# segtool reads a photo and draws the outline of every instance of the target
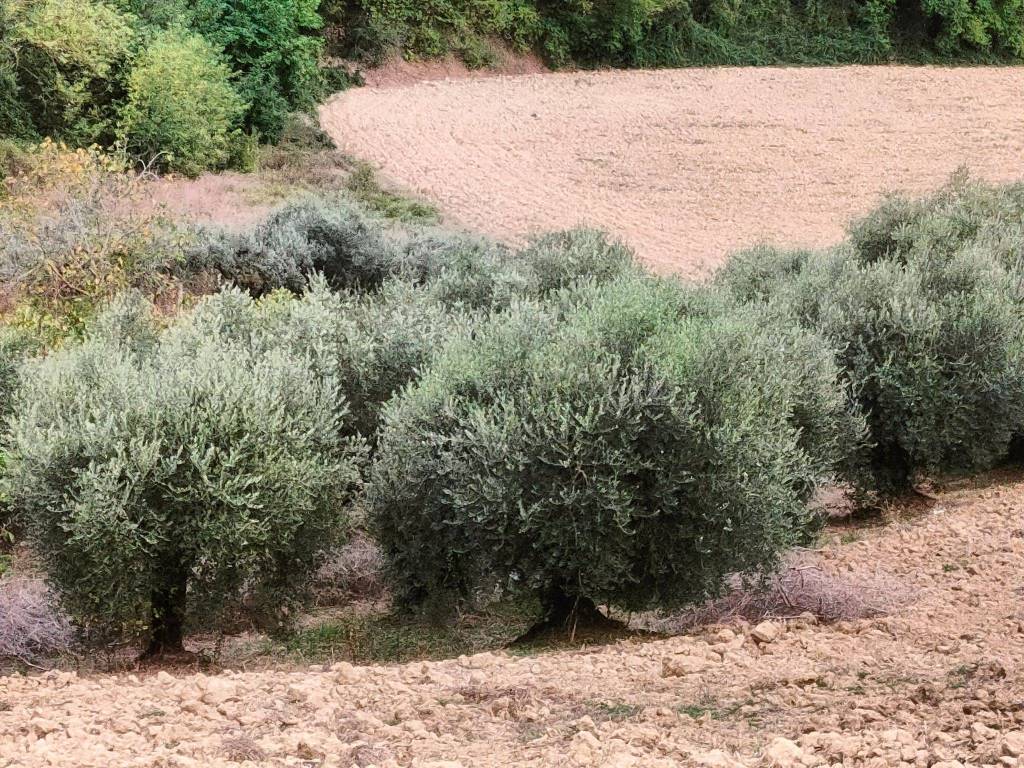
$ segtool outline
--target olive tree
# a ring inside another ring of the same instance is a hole
[[[420,381],[388,404],[369,491],[370,515],[387,557],[399,600],[411,606],[471,598],[487,587],[538,596],[548,622],[560,622],[602,603],[632,609],[675,606],[698,601],[718,592],[731,572],[757,573],[773,568],[781,551],[804,538],[815,519],[804,506],[810,487],[832,475],[847,451],[861,439],[863,424],[851,413],[828,349],[806,334],[762,325],[752,313],[733,317],[719,313],[716,301],[667,281],[628,274],[603,285],[585,287],[568,303],[519,302],[443,352]]]
[[[239,604],[244,594],[288,603],[329,542],[344,530],[345,505],[357,483],[363,448],[358,440],[339,440],[339,419],[346,418],[336,379],[311,375],[307,358],[282,348],[263,349],[243,343],[209,324],[198,334],[188,318],[160,333],[148,305],[138,300],[124,300],[110,310],[86,340],[28,365],[16,400],[8,443],[7,484],[14,504],[69,611],[85,629],[109,635],[147,637],[149,653],[179,651],[189,621],[203,621]]]

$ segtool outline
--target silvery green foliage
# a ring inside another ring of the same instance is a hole
[[[465,311],[504,309],[516,298],[546,297],[581,282],[602,283],[633,267],[633,256],[629,249],[596,231],[580,229],[540,236],[518,251],[484,238],[433,228],[421,228],[405,234],[386,231],[382,223],[366,218],[346,198],[312,198],[287,205],[250,230],[238,234],[212,230],[199,233],[181,268],[188,274],[213,273],[258,297],[281,288],[300,294],[315,273],[322,274],[333,289],[367,293],[378,290],[391,278],[426,288],[436,302]]]
[[[919,201],[891,200],[852,227],[850,241],[824,254],[792,253],[763,249],[734,257],[716,281],[739,302],[761,306],[783,321],[818,332],[834,350],[835,358],[870,427],[870,447],[864,449],[861,463],[867,471],[860,485],[882,492],[902,491],[921,474],[946,474],[985,470],[1000,461],[1024,423],[1024,373],[1020,245],[1024,240],[1024,197],[1019,188],[995,189],[970,185],[959,178],[936,196]]]
[[[1024,235],[1024,184],[992,186],[972,181],[962,170],[954,174],[949,183],[933,195],[916,199],[894,196],[887,199],[868,215],[854,222],[850,228],[850,241],[860,261],[867,263],[883,260],[916,260],[930,253],[935,255],[948,254],[979,247],[1008,267],[1019,266]]]
[[[0,424],[5,429],[6,422],[11,413],[12,405],[20,380],[20,372],[26,360],[40,351],[41,345],[35,337],[21,329],[7,326],[0,326]],[[0,544],[4,543],[2,538],[19,528],[4,488],[0,484]],[[0,469],[4,465],[5,453],[0,448]]]
[[[445,597],[469,597],[483,585],[498,582],[510,591],[576,597],[633,609],[690,603],[719,592],[727,574],[773,568],[780,550],[803,538],[813,522],[804,505],[809,488],[832,473],[848,442],[860,440],[863,425],[849,412],[828,349],[806,334],[762,327],[752,313],[732,318],[719,312],[713,299],[668,281],[628,274],[603,285],[585,286],[567,303],[518,302],[442,353],[422,380],[387,405],[378,454],[372,470],[367,504],[401,601],[414,605]]]
[[[311,359],[305,351],[253,346],[231,331],[230,306],[225,301],[219,324],[211,319],[219,310],[204,306],[205,319],[185,318],[157,336],[150,310],[127,298],[112,309],[82,343],[55,352],[26,366],[7,443],[9,455],[7,478],[14,505],[23,516],[37,550],[71,614],[86,628],[116,635],[146,634],[162,617],[152,615],[158,594],[177,587],[173,579],[187,580],[187,618],[208,617],[238,604],[244,591],[265,594],[281,604],[291,600],[325,548],[345,527],[345,506],[357,485],[364,448],[358,440],[338,440],[346,413],[336,377],[311,375]]]
[[[187,331],[198,345],[207,334],[226,335],[236,343],[268,353],[277,349],[300,355],[309,363],[311,375],[337,382],[340,433],[346,437],[362,436],[372,445],[376,438],[380,409],[387,400],[421,374],[435,354],[451,340],[470,332],[472,316],[445,307],[426,289],[398,280],[389,280],[377,293],[357,294],[331,291],[323,278],[314,278],[309,289],[298,299],[281,293],[257,301],[240,289],[225,290],[201,303],[188,319]]]
[[[516,258],[516,254],[505,246],[483,238],[430,229],[416,232],[402,245],[397,272],[405,279],[425,287],[437,301],[447,306],[468,309],[501,309],[507,307],[515,298],[534,295],[538,292],[536,278],[529,266]]]
[[[436,231],[421,232],[411,238],[402,250],[400,272],[416,282],[425,285],[438,300],[447,305],[467,308],[496,310],[505,309],[516,299],[537,298],[544,299],[581,283],[603,283],[633,268],[633,254],[624,246],[597,231],[578,229],[538,236],[518,252],[485,239]]]
[[[315,273],[323,273],[334,287],[364,290],[376,288],[393,269],[395,258],[392,245],[384,236],[380,225],[364,216],[348,199],[339,196],[324,199],[312,197],[288,204],[251,229],[238,233],[211,230],[199,234],[198,242],[187,255],[183,269],[190,273],[213,271],[226,281],[241,287],[258,296],[282,288],[298,293],[304,289],[309,278]]]
[[[536,277],[536,290],[538,295],[545,296],[562,289],[570,287],[579,280],[602,283],[613,279],[634,267],[634,255],[629,248],[600,231],[582,228],[539,235],[517,254],[517,260],[527,265]]]
[[[469,313],[458,307],[451,308],[438,301],[431,290],[394,279],[386,283],[378,293],[353,299],[348,314],[356,324],[360,338],[368,351],[357,366],[358,375],[353,378],[353,386],[346,391],[352,406],[352,425],[374,445],[380,425],[380,413],[385,404],[405,387],[418,380],[447,345],[470,335],[478,317],[478,313]]]
[[[312,270],[322,274],[335,289],[369,290],[380,285],[393,269],[394,256],[392,244],[385,238],[381,224],[368,218],[352,203],[341,197],[320,199],[315,198],[290,204],[273,214],[256,229],[257,237],[271,237],[277,231],[293,231],[309,244]]]
[[[21,329],[8,326],[0,326],[0,419],[5,419],[10,412],[11,402],[18,385],[19,372],[25,360],[40,351],[40,343],[33,335]]]

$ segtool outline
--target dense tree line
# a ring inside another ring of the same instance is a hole
[[[317,0],[201,0],[189,3],[170,0],[4,0],[0,5],[0,138],[59,140],[73,146],[123,146],[134,160],[159,168],[193,174],[203,170],[250,164],[256,141],[277,139],[290,112],[312,108],[323,91],[319,62],[323,46]]]
[[[380,57],[397,46],[412,56],[430,57],[455,52],[471,64],[485,63],[490,56],[486,40],[494,37],[519,50],[537,49],[550,63],[639,67],[740,64],[885,62],[896,59],[914,61],[997,60],[1024,56],[1024,8],[1018,3],[918,0],[829,0],[819,3],[784,0],[325,0],[322,9],[339,52],[364,57]]]

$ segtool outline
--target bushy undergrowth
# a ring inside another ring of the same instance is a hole
[[[248,108],[244,120],[245,128],[273,141],[279,137],[290,113],[313,108],[323,94],[323,84],[318,66],[324,43],[321,34],[322,20],[318,12],[319,0],[234,0],[228,3],[217,0],[200,0],[193,4],[190,26],[223,51],[231,67],[237,74],[235,78],[239,95]]]
[[[0,425],[6,424],[7,419],[11,416],[15,394],[20,386],[20,371],[26,360],[41,351],[41,342],[37,337],[23,329],[0,325]],[[10,544],[14,542],[18,529],[15,524],[14,515],[6,492],[0,483],[0,578],[4,574],[6,558],[1,552]],[[5,453],[0,448],[0,471],[5,463]]]
[[[26,170],[9,185],[14,194],[0,205],[0,306],[10,322],[54,344],[67,336],[80,334],[100,306],[122,290],[141,290],[163,304],[175,305],[182,297],[172,273],[188,240],[187,234],[143,198],[141,180],[125,172],[126,159],[94,150],[73,150],[45,141],[31,150]]]
[[[21,577],[4,577],[0,572],[0,659],[12,659],[28,663],[69,651],[73,646],[75,635],[73,626],[55,605],[54,597],[41,580]]]
[[[142,164],[160,158],[164,168],[191,174],[228,164],[244,167],[246,145],[258,139],[277,140],[291,112],[311,109],[329,86],[347,86],[344,78],[320,76],[319,61],[323,43],[316,0],[284,2],[202,0],[198,2],[114,0],[0,0],[0,136],[31,140],[53,138],[78,147],[126,145]]]
[[[923,0],[896,3],[873,0],[856,4],[837,2],[796,4],[783,0],[718,0],[695,3],[682,0],[429,0],[333,0],[322,7],[337,51],[376,62],[396,47],[411,57],[434,57],[454,52],[475,67],[489,63],[487,38],[498,38],[517,50],[536,48],[553,64],[611,65],[632,67],[786,63],[888,62],[892,58],[988,59],[1024,56],[1024,12],[1018,4],[935,3]]]
[[[675,284],[629,275],[602,286],[582,288],[563,313],[551,305],[518,302],[445,352],[420,382],[388,405],[369,494],[370,515],[397,582],[399,599],[410,605],[472,597],[487,587],[537,594],[552,614],[583,599],[633,609],[684,604],[718,593],[726,574],[770,569],[781,549],[803,539],[813,522],[803,503],[810,488],[829,475],[860,436],[857,419],[849,414],[828,350],[802,334],[759,327],[753,319],[722,316],[702,297],[691,295]],[[805,380],[827,383],[806,389]]]
[[[19,384],[19,372],[23,361],[42,350],[40,340],[27,331],[9,326],[0,326],[0,422],[11,414],[12,400]]]
[[[490,240],[430,227],[414,227],[406,237],[388,231],[380,221],[368,217],[352,200],[341,194],[334,197],[313,197],[288,204],[251,229],[240,233],[208,231],[201,234],[178,270],[183,276],[209,272],[258,296],[281,288],[300,293],[313,273],[323,275],[334,289],[363,292],[376,291],[392,277],[425,287],[441,304],[469,309],[495,309],[507,306],[516,297],[546,297],[581,280],[602,282],[633,268],[633,256],[625,246],[596,231],[581,229],[540,236],[518,252]]]
[[[153,651],[177,646],[185,625],[205,625],[243,604],[282,620],[318,562],[344,528],[367,442],[375,441],[379,411],[385,401],[416,377],[443,345],[465,331],[469,319],[446,308],[421,288],[395,280],[373,295],[331,292],[321,280],[300,298],[281,292],[257,300],[235,288],[206,299],[167,329],[161,329],[148,304],[138,299],[122,299],[93,322],[87,339],[28,365],[14,403],[6,473],[11,506],[54,580],[70,614],[97,637],[148,636]],[[12,341],[11,379],[17,358]]]
[[[132,55],[136,42],[135,18],[112,5],[94,0],[43,0],[36,2],[3,0],[0,15],[7,23],[0,25],[0,53],[9,63],[9,82],[13,89],[5,100],[10,103],[8,120],[21,125],[14,135],[60,138],[77,145],[85,146],[94,142],[111,143],[121,88],[119,73]]]
[[[316,272],[324,274],[335,287],[370,289],[380,285],[392,264],[392,245],[384,236],[380,226],[372,222],[352,203],[342,198],[328,201],[313,198],[287,205],[250,230],[240,233],[210,232],[189,252],[183,265],[184,272],[193,273],[211,270],[227,281],[243,287],[255,295],[262,295],[281,288],[297,292],[303,291],[309,277]]]
[[[717,279],[738,301],[763,305],[782,319],[817,332],[835,348],[836,360],[870,425],[871,447],[865,450],[866,486],[885,492],[905,490],[922,474],[964,473],[989,468],[1005,457],[1010,442],[1024,424],[1024,374],[1020,247],[1024,217],[1024,197],[1019,188],[990,189],[958,180],[935,197],[918,201],[894,199],[852,226],[849,242],[825,254],[760,250],[735,257]]]
[[[156,34],[143,53],[138,56],[126,83],[127,101],[121,113],[121,131],[126,138],[128,151],[150,165],[193,176],[206,169],[215,169],[227,166],[232,157],[232,143],[242,141],[237,125],[247,105],[232,87],[230,70],[220,59],[216,49],[200,35],[175,30]]]
[[[239,290],[227,290],[203,302],[193,313],[189,323],[199,338],[207,334],[226,337],[266,354],[280,351],[302,355],[313,378],[336,382],[340,437],[358,437],[372,444],[376,441],[379,412],[384,403],[422,372],[443,344],[469,331],[471,318],[442,306],[427,291],[402,281],[389,282],[380,292],[363,295],[331,291],[323,281],[318,281],[298,299],[281,292],[257,301]]]
[[[154,651],[179,648],[185,622],[208,618],[239,602],[243,591],[265,595],[269,605],[288,606],[317,556],[343,526],[339,519],[358,479],[361,445],[338,437],[345,411],[335,379],[312,377],[302,352],[266,351],[238,342],[205,322],[200,333],[189,320],[158,334],[148,305],[126,299],[110,310],[81,345],[68,348],[26,367],[7,443],[7,480],[13,502],[71,615],[87,629],[120,635],[147,635]]]

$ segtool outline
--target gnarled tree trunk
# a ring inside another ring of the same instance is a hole
[[[179,563],[166,567],[164,573],[165,579],[161,585],[153,591],[151,599],[151,633],[143,658],[150,658],[168,656],[179,656],[185,653],[183,645],[187,600],[188,569]]]
[[[611,619],[601,612],[591,599],[567,594],[563,589],[552,586],[541,595],[541,604],[544,611],[543,619],[514,641],[512,645],[524,644],[548,635],[565,635],[574,640],[577,629],[584,630],[596,629],[619,630],[626,628],[621,622]]]

